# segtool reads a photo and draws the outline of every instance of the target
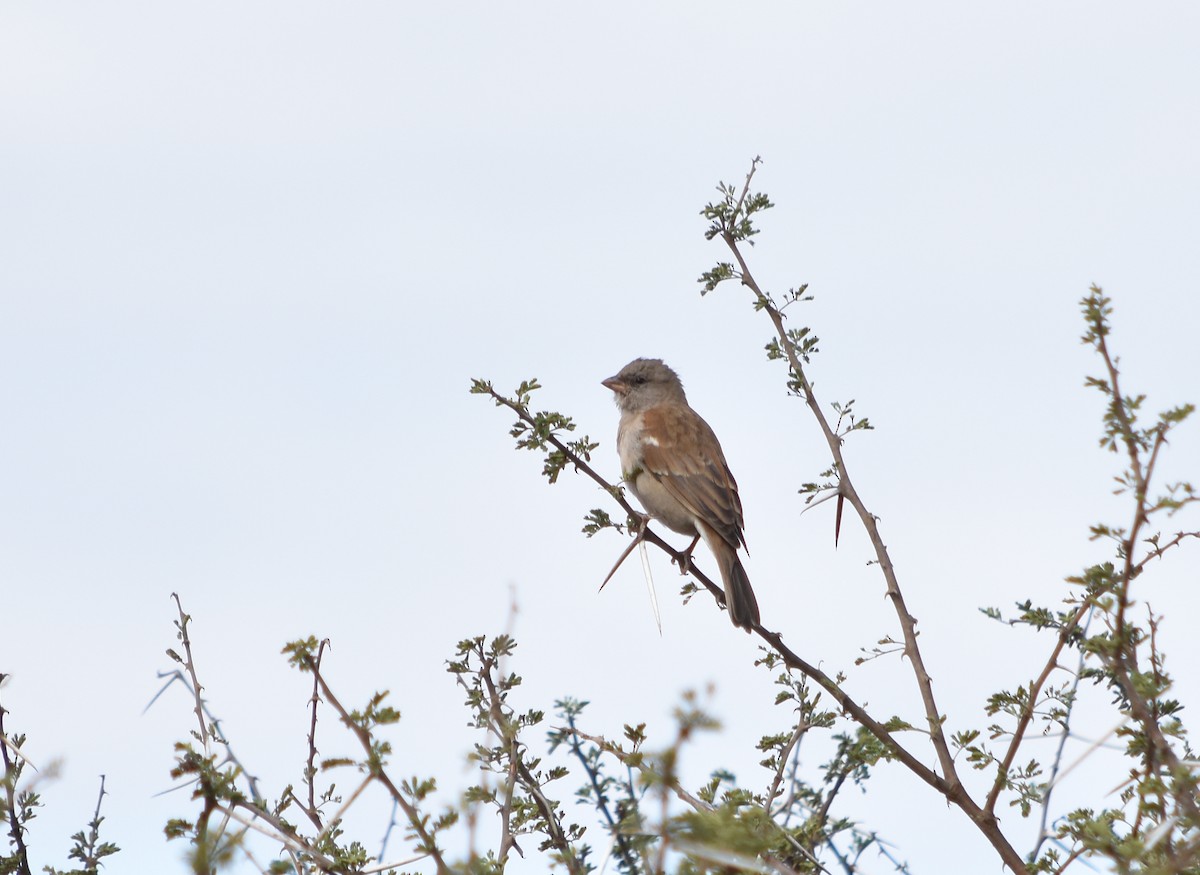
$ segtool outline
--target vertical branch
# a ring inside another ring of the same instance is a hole
[[[1080,648],[1071,689],[1071,697],[1062,722],[1063,730],[1045,786],[1042,801],[1038,841],[1029,855],[1029,861],[1036,861],[1042,846],[1050,836],[1048,829],[1051,799],[1063,762],[1066,744],[1071,734],[1070,729],[1071,717],[1086,658],[1086,652]],[[1086,638],[1092,617],[1090,610],[1081,634]]]
[[[1177,805],[1194,822],[1200,822],[1200,809],[1195,796],[1196,780],[1194,773],[1181,762],[1159,726],[1154,697],[1148,697],[1133,679],[1140,674],[1137,655],[1139,631],[1129,625],[1126,615],[1131,602],[1130,588],[1144,562],[1137,562],[1135,556],[1142,528],[1148,521],[1150,512],[1148,490],[1160,450],[1165,442],[1166,422],[1162,421],[1152,430],[1153,442],[1148,444],[1147,433],[1136,429],[1130,411],[1141,399],[1127,400],[1120,392],[1120,376],[1116,361],[1109,351],[1106,338],[1110,330],[1107,322],[1108,302],[1097,286],[1092,286],[1092,297],[1083,299],[1090,330],[1084,339],[1091,342],[1103,360],[1108,378],[1107,387],[1101,381],[1093,381],[1109,394],[1108,436],[1114,447],[1118,441],[1127,452],[1134,491],[1134,511],[1130,528],[1120,542],[1119,553],[1123,561],[1116,588],[1117,608],[1113,632],[1116,646],[1111,661],[1113,675],[1129,705],[1130,712],[1145,734],[1147,744],[1143,753],[1148,777],[1163,771],[1174,782],[1182,784],[1173,795]],[[1142,454],[1148,450],[1150,459],[1143,464]]]
[[[16,784],[22,770],[22,762],[14,762],[9,755],[9,745],[12,744],[17,761],[21,759],[19,748],[22,741],[19,736],[13,743],[9,741],[4,729],[4,716],[7,712],[0,704],[0,760],[4,767],[4,787],[10,839],[16,852],[16,872],[20,875],[32,875],[28,861],[28,851],[24,841],[23,834],[25,829],[20,819],[20,811],[16,796]],[[0,673],[0,686],[8,676]]]
[[[500,694],[495,685],[491,672],[496,664],[487,659],[479,674],[486,688],[489,702],[489,714],[492,725],[492,730],[508,749],[510,768],[508,784],[509,802],[513,788],[518,782],[529,795],[541,814],[549,841],[561,854],[569,872],[581,874],[585,871],[564,831],[559,817],[553,805],[542,792],[540,784],[524,762],[519,742],[511,720],[503,713]]]
[[[315,777],[317,773],[315,762],[317,751],[315,740],[315,735],[317,727],[318,707],[320,700],[318,678],[324,650],[329,643],[329,639],[322,639],[318,646],[318,650],[314,662],[314,677],[312,694],[310,699],[311,707],[310,727],[308,737],[309,754],[305,771],[305,779],[308,791],[308,815],[318,829],[323,829],[315,798]]]
[[[579,760],[590,782],[596,801],[596,805],[605,820],[614,839],[618,856],[624,864],[628,873],[637,872],[637,862],[627,836],[620,829],[620,824],[610,811],[607,793],[601,783],[597,768],[590,762],[584,753],[580,741],[574,713],[568,712],[566,716],[569,730],[568,743],[572,754]]]
[[[183,610],[180,598],[177,593],[172,593],[171,597],[176,602],[179,618],[176,624],[179,639],[182,643],[185,655],[182,661],[190,683],[194,701],[193,711],[198,722],[200,738],[206,760],[212,756],[210,741],[211,732],[205,720],[204,703],[201,693],[203,689],[199,682],[195,668],[189,635],[187,629],[191,619]]]

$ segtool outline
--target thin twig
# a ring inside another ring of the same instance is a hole
[[[312,845],[297,835],[282,821],[265,811],[243,804],[226,806],[218,804],[214,809],[229,818],[274,840],[280,842],[297,853],[309,856],[325,871],[336,871],[336,864],[332,859],[316,850]],[[237,808],[245,808],[248,814],[244,814]],[[269,825],[270,829],[258,822],[263,821]]]
[[[781,792],[780,788],[783,780],[784,772],[791,761],[791,753],[803,736],[812,726],[801,716],[792,735],[779,754],[779,764],[772,782],[765,795],[763,810],[770,816],[772,804]]]
[[[1200,531],[1177,532],[1170,540],[1162,544],[1157,544],[1151,549],[1144,558],[1133,566],[1134,575],[1136,576],[1141,573],[1149,562],[1156,558],[1161,558],[1166,551],[1181,544],[1185,540],[1189,538],[1200,538]]]
[[[1148,484],[1152,476],[1160,448],[1165,442],[1165,430],[1162,424],[1157,428],[1149,462],[1143,468],[1139,451],[1143,446],[1128,415],[1119,387],[1119,372],[1107,346],[1107,331],[1100,316],[1094,329],[1096,349],[1101,355],[1108,373],[1111,392],[1110,409],[1118,424],[1122,442],[1130,458],[1130,468],[1135,480],[1135,502],[1134,517],[1122,545],[1124,563],[1117,591],[1117,606],[1115,636],[1117,647],[1113,662],[1113,673],[1129,705],[1131,713],[1141,726],[1150,745],[1145,752],[1147,759],[1157,758],[1167,774],[1179,774],[1180,761],[1173,748],[1164,736],[1152,708],[1133,680],[1138,671],[1136,642],[1127,629],[1126,612],[1130,603],[1129,589],[1136,574],[1134,556],[1142,525],[1148,521],[1147,504]],[[1192,791],[1174,794],[1177,803],[1193,822],[1200,820],[1200,808]],[[1154,764],[1147,762],[1148,769]]]
[[[195,668],[187,627],[190,621],[190,616],[185,613],[178,593],[172,593],[171,597],[176,602],[179,615],[179,620],[176,625],[179,631],[178,636],[182,643],[185,652],[184,665],[184,670],[190,680],[190,691],[193,695],[194,705],[193,710],[199,725],[200,739],[202,743],[206,759],[211,757],[210,732],[209,725],[205,720],[205,705],[201,693],[203,688],[199,683]]]
[[[209,734],[223,745],[225,752],[224,762],[233,763],[245,779],[251,796],[256,802],[265,803],[259,788],[257,777],[253,775],[238,756],[220,728],[221,720],[214,713],[194,685],[197,677],[191,651],[191,643],[186,628],[192,618],[183,612],[179,597],[172,593],[180,612],[180,621],[175,624],[181,630],[180,637],[187,655],[185,666],[189,674],[178,668],[168,672],[157,672],[159,679],[166,678],[166,682],[143,709],[143,715],[172,684],[178,682],[184,685],[197,703],[201,714],[201,734],[206,743],[205,754],[212,755],[207,743]],[[204,730],[205,725],[212,728],[210,732]]]
[[[1086,653],[1081,646],[1070,694],[1062,724],[1064,728],[1058,743],[1045,790],[1043,791],[1042,810],[1039,828],[1039,838],[1028,858],[1031,864],[1035,862],[1042,846],[1049,836],[1048,829],[1051,797],[1063,762],[1066,744],[1070,735],[1069,726],[1086,657]],[[1082,637],[1086,639],[1090,626],[1092,616],[1090,612],[1081,633]]]
[[[344,800],[340,806],[329,819],[327,824],[314,842],[319,843],[336,829],[349,809],[375,778],[369,773],[360,783]]]
[[[394,783],[384,770],[380,769],[373,775],[381,783],[404,812],[415,835],[420,839],[421,845],[433,859],[440,875],[448,875],[451,871],[433,837],[425,827],[425,820],[415,808],[408,803]],[[344,725],[356,736],[368,756],[373,755],[371,734],[353,720],[320,673],[315,671],[315,664],[312,657],[305,657],[304,661],[307,668],[315,672],[324,701],[335,709]]]
[[[318,831],[324,829],[315,797],[316,757],[318,752],[315,741],[318,717],[318,707],[320,700],[317,678],[320,669],[324,651],[329,644],[329,639],[323,639],[319,642],[315,663],[313,687],[310,700],[311,714],[308,738],[308,757],[305,776],[308,792],[308,806],[301,806]]]
[[[381,863],[368,866],[356,871],[360,875],[373,875],[376,873],[397,870],[402,870],[406,867],[425,858],[428,855],[420,855],[403,860],[390,862],[385,864]]]
[[[573,714],[568,714],[567,718],[570,731],[570,747],[572,752],[582,765],[590,781],[596,800],[596,806],[600,811],[608,825],[610,833],[613,836],[618,853],[629,872],[636,872],[636,861],[627,839],[619,830],[620,825],[609,810],[608,798],[600,785],[596,771],[587,760],[583,752]]]
[[[554,807],[541,791],[541,786],[524,762],[516,733],[511,730],[511,721],[506,718],[502,711],[499,694],[495,686],[491,673],[492,664],[485,659],[479,674],[488,691],[490,720],[493,732],[509,749],[510,774],[508,784],[511,804],[511,789],[518,781],[538,807],[546,827],[546,833],[552,845],[561,853],[569,871],[576,872],[584,871],[563,829],[559,816]],[[515,844],[506,825],[505,829],[511,843]],[[512,806],[506,803],[505,810]]]
[[[96,855],[96,848],[99,841],[99,825],[101,821],[100,812],[105,792],[106,775],[101,774],[99,791],[92,821],[89,825],[83,863],[85,867],[90,867],[97,870],[100,864],[99,859]]]
[[[389,822],[382,837],[380,851],[377,859],[382,859],[386,856],[386,852],[392,831],[398,824],[396,813],[398,809],[398,804],[394,799],[392,802],[392,809],[389,818]]]
[[[603,751],[612,755],[625,765],[654,778],[654,783],[666,786],[683,802],[698,811],[713,811],[713,806],[690,793],[677,783],[669,781],[666,776],[650,767],[646,758],[640,755],[632,756],[624,751],[615,744],[600,736],[593,735],[569,726],[560,728],[555,731],[568,733],[595,744]],[[636,804],[636,798],[630,798]],[[628,784],[632,788],[632,780]]]
[[[1035,713],[1041,691],[1055,669],[1059,668],[1058,658],[1083,617],[1092,607],[1091,601],[1085,601],[1063,625],[1056,642],[1039,677],[1030,683],[1027,700],[1022,710],[1005,754],[998,768],[996,778],[983,806],[985,811],[993,813],[1000,794],[1006,785],[1008,773]],[[1078,672],[1075,679],[1078,685]]]

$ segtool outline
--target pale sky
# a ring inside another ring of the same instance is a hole
[[[333,639],[327,676],[349,704],[387,687],[405,718],[394,734],[396,774],[435,775],[451,797],[472,779],[463,762],[476,736],[445,664],[459,638],[506,631],[514,592],[522,709],[568,695],[590,700],[589,729],[616,737],[623,722],[648,722],[652,748],[672,738],[671,709],[683,690],[715,685],[711,707],[727,728],[684,755],[696,785],[721,766],[756,790],[768,782],[753,743],[790,725],[755,648],[704,596],[682,607],[673,568],[652,556],[664,629],[657,634],[637,561],[596,594],[623,541],[579,535],[583,515],[605,499],[587,479],[567,474],[547,488],[534,455],[512,451],[508,415],[466,391],[473,376],[507,389],[538,376],[537,407],[564,411],[599,442],[597,469],[616,479],[616,411],[601,381],[636,356],[664,357],[721,439],[745,504],[750,573],[767,625],[883,715],[920,719],[910,670],[896,659],[852,666],[861,649],[898,630],[860,530],[849,523],[835,552],[831,504],[804,515],[799,489],[830,461],[814,424],[762,351],[770,326],[734,284],[702,299],[695,279],[725,252],[704,240],[700,207],[762,155],[758,181],[776,202],[751,253],[759,280],[778,292],[807,281],[817,300],[791,312],[823,341],[810,373],[822,403],[852,398],[877,427],[846,448],[856,485],[880,520],[951,727],[983,727],[986,695],[1028,681],[1052,642],[987,620],[978,606],[1060,601],[1064,577],[1107,555],[1086,527],[1129,516],[1109,493],[1119,460],[1097,448],[1102,399],[1081,385],[1099,366],[1079,344],[1078,300],[1095,281],[1115,298],[1115,347],[1151,411],[1199,398],[1200,12],[1193,3],[628,4],[166,3],[7,2],[0,11],[0,635],[7,728],[27,733],[34,762],[63,761],[30,838],[37,865],[67,866],[68,837],[90,818],[100,773],[108,775],[104,837],[123,846],[108,872],[180,872],[183,846],[162,840],[164,821],[194,811],[168,779],[173,744],[192,728],[187,697],[173,689],[143,716],[174,640],[172,591],[191,612],[200,676],[237,749],[274,796],[304,767],[308,683],[277,654],[285,641],[310,634]],[[846,794],[839,811],[881,831],[918,873],[999,871],[999,861],[961,816],[898,766],[882,766],[868,795]],[[1195,548],[1148,574],[1142,596],[1168,617],[1160,635],[1186,704],[1200,698]],[[1200,432],[1192,422],[1178,433],[1165,467],[1172,477],[1200,477]],[[1112,785],[1082,770],[1062,797],[1099,805]],[[375,852],[390,810],[364,803],[361,841]],[[321,754],[355,751],[329,718]],[[1008,811],[1003,823],[1024,853],[1033,827]],[[804,767],[814,777],[825,753],[815,743]]]

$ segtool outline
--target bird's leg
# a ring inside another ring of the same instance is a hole
[[[700,535],[697,534],[687,548],[681,553],[675,554],[673,561],[679,565],[682,574],[687,574],[689,565],[691,561],[691,556],[694,549],[700,539]]]

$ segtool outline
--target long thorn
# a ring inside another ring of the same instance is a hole
[[[624,561],[644,538],[640,532],[636,538],[624,551],[621,555],[600,586],[598,591],[602,591],[604,587],[613,576]]]

